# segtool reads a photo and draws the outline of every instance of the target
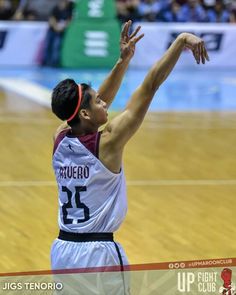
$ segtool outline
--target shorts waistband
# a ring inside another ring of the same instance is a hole
[[[108,241],[113,242],[113,233],[107,233],[109,232],[101,233],[80,233],[68,232],[61,230],[60,230],[58,238],[59,239],[67,241],[79,242],[83,242],[102,241]]]

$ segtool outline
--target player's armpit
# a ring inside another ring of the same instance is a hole
[[[108,123],[103,132],[104,136],[106,137],[106,141],[107,145],[109,145],[112,150],[122,150],[123,148],[127,142],[132,136],[137,129],[138,128],[137,123],[138,119],[134,118],[132,113],[129,109],[125,109],[122,113],[117,116],[112,120]]]
[[[140,85],[135,91],[132,95],[124,111],[117,116],[108,123],[104,130],[104,135],[106,135],[106,141],[109,146],[115,151],[122,150],[129,139],[133,136],[140,126],[144,118],[152,99],[152,94],[149,93],[143,85]]]

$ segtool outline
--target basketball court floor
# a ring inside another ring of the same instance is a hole
[[[209,72],[210,71],[175,71],[159,91],[141,128],[125,149],[124,166],[127,180],[128,198],[128,212],[124,224],[114,237],[124,246],[131,264],[235,257],[236,249],[236,220],[235,216],[236,200],[236,155],[235,151],[236,141],[236,72],[230,71]],[[73,77],[78,81],[91,82],[96,90],[108,71],[72,71],[45,69],[0,69],[0,128],[1,146],[0,161],[1,165],[0,176],[0,225],[0,273],[51,269],[49,257],[51,243],[58,234],[57,215],[57,190],[51,165],[52,151],[52,134],[60,123],[50,112],[50,91],[57,82],[67,77]],[[110,117],[123,108],[128,97],[142,79],[144,73],[130,70],[127,74],[116,101],[112,106]]]

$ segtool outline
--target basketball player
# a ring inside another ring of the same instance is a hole
[[[142,122],[155,93],[171,72],[182,52],[186,47],[192,50],[195,59],[198,64],[203,63],[209,59],[203,40],[192,34],[182,33],[176,39],[160,60],[154,64],[139,87],[134,91],[123,112],[107,123],[107,111],[119,88],[129,62],[135,51],[135,45],[144,35],[137,36],[138,28],[132,35],[128,34],[131,22],[127,22],[121,34],[121,58],[107,79],[97,92],[87,84],[77,84],[74,80],[68,79],[62,81],[54,88],[52,96],[52,110],[60,120],[66,120],[69,127],[61,126],[55,136],[53,160],[53,165],[58,185],[59,195],[59,223],[60,231],[59,236],[52,245],[51,256],[52,269],[64,269],[115,266],[129,265],[124,251],[121,245],[113,241],[113,233],[119,228],[125,217],[127,209],[125,177],[122,165],[122,157],[124,148],[129,139],[135,134]],[[100,132],[99,128],[106,123],[108,124]]]

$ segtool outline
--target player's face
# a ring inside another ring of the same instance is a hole
[[[99,93],[98,94],[95,90],[91,89],[90,92],[90,93],[92,96],[92,98],[90,102],[90,107],[91,119],[95,125],[101,126],[107,122],[108,113],[107,112],[107,104],[100,98]]]

